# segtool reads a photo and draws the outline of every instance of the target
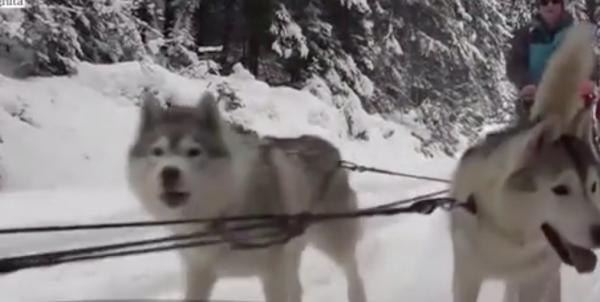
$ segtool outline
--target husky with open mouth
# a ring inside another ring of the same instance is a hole
[[[347,171],[338,168],[341,157],[339,149],[326,140],[316,136],[308,135],[287,138],[261,137],[240,132],[222,117],[222,112],[214,95],[205,92],[196,106],[173,105],[167,108],[162,107],[159,100],[149,93],[144,93],[144,102],[140,112],[139,128],[128,153],[127,168],[131,190],[151,215],[160,220],[207,218],[244,215],[262,215],[291,214],[305,212],[321,213],[357,211],[358,203],[355,191],[351,188]],[[360,220],[340,220],[309,226],[304,233],[285,244],[254,250],[231,249],[229,245],[206,246],[179,250],[186,275],[185,300],[208,301],[214,286],[221,277],[259,277],[266,302],[301,302],[303,295],[300,273],[301,254],[307,245],[311,244],[337,264],[346,276],[347,286],[347,300],[351,302],[366,302],[366,296],[356,252],[363,230]],[[219,228],[215,226],[171,225],[172,232],[182,235]],[[225,232],[220,234],[225,241],[238,244],[245,241]]]
[[[451,215],[450,227],[454,256],[453,291],[454,302],[476,302],[483,281],[490,278],[505,280],[507,286],[505,302],[522,302],[561,301],[560,267],[562,263],[572,266],[580,273],[589,273],[596,268],[597,256],[592,250],[600,246],[600,182],[598,164],[589,145],[573,131],[583,105],[578,94],[579,85],[591,73],[593,66],[593,27],[583,23],[571,27],[560,47],[550,61],[539,87],[528,123],[517,125],[489,135],[481,142],[468,149],[461,158],[454,175],[451,196],[470,205],[464,209],[456,210]]]

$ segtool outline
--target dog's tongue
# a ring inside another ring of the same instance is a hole
[[[570,243],[562,238],[556,230],[548,224],[546,223],[542,225],[542,230],[548,241],[562,261],[564,263],[568,265],[574,266],[579,273],[588,273],[594,270],[597,262],[597,258],[593,251]]]
[[[593,251],[574,245],[566,243],[566,247],[570,256],[573,265],[579,273],[587,273],[592,272],[595,268],[597,261],[597,257]]]

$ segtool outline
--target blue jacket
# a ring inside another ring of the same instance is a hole
[[[550,57],[560,44],[567,28],[573,24],[573,18],[567,14],[555,29],[550,29],[539,16],[535,17],[531,25],[517,30],[511,43],[511,48],[506,61],[506,69],[509,80],[519,89],[529,84],[538,84],[540,80]],[[594,66],[594,72],[591,78],[593,80],[597,80],[597,66]]]

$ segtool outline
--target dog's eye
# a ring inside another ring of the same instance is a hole
[[[190,157],[195,157],[199,156],[202,152],[199,148],[192,148],[187,151],[187,156]]]
[[[553,186],[552,190],[555,194],[561,196],[565,196],[569,194],[570,192],[569,188],[567,186],[563,185],[559,185],[554,187]]]
[[[154,148],[153,148],[151,152],[152,154],[153,155],[158,157],[164,155],[164,150],[162,148],[156,147]]]
[[[595,193],[597,188],[597,184],[598,183],[594,182],[591,187],[591,192],[594,193]]]

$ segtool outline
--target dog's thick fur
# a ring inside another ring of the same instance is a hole
[[[593,66],[593,48],[592,25],[578,24],[571,29],[550,62],[539,86],[529,123],[514,126],[488,136],[480,143],[468,149],[461,158],[453,177],[451,195],[458,200],[471,203],[471,211],[461,209],[452,212],[450,226],[454,256],[453,293],[455,302],[476,302],[483,281],[490,278],[504,279],[507,286],[505,301],[522,302],[561,301],[559,268],[562,262],[574,266],[581,274],[594,270],[597,259],[591,249],[600,246],[599,174],[596,161],[589,146],[581,138],[580,123],[582,105],[577,88],[589,75]]]
[[[313,212],[350,211],[357,209],[356,195],[349,185],[348,176],[344,170],[338,169],[339,151],[329,142],[314,136],[302,136],[298,138],[261,138],[236,132],[221,116],[215,98],[206,92],[196,107],[173,105],[166,109],[148,92],[141,113],[139,132],[130,150],[128,171],[131,189],[153,216],[159,219],[178,219],[259,214],[297,213],[308,210]],[[361,235],[361,226],[359,220],[344,220],[310,226],[304,235],[284,245],[257,250],[234,250],[225,245],[180,250],[187,276],[186,299],[209,299],[214,282],[222,276],[256,276],[261,279],[266,300],[270,302],[299,302],[303,298],[299,275],[300,255],[309,241],[336,262],[344,271],[348,284],[348,299],[354,302],[366,302],[366,297],[355,254],[357,243]],[[171,228],[179,235],[198,231],[199,227],[181,226]],[[244,240],[223,235],[228,240]]]

